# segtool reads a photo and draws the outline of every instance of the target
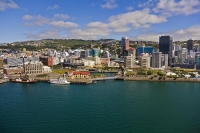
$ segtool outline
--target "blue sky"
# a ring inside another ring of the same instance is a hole
[[[175,40],[179,40],[181,41],[191,39],[189,38],[200,40],[200,0],[0,0],[0,43],[9,43],[17,41],[36,40],[49,38],[70,39],[94,39],[111,38],[120,40],[122,36],[128,37],[132,40],[139,40],[158,41],[159,36],[164,35],[171,35]]]

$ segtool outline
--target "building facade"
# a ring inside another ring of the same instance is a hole
[[[152,67],[155,68],[161,68],[162,66],[161,62],[162,58],[162,52],[153,52],[152,55]]]
[[[0,58],[0,69],[3,69],[3,60],[4,59]]]
[[[128,49],[129,49],[129,39],[126,37],[122,37],[121,42],[122,56],[125,56],[124,51]]]
[[[178,63],[181,64],[185,64],[187,61],[188,54],[188,50],[185,48],[184,48],[178,51]]]
[[[23,73],[24,69],[22,67],[18,68],[20,67],[13,67],[9,68],[4,68],[3,72],[4,70],[4,74],[8,75],[15,74]]]
[[[173,57],[173,49],[172,51],[173,45],[173,38],[169,36],[160,36],[159,39],[159,52],[162,52],[164,54],[168,54],[168,65],[171,65],[169,66],[173,65],[172,59]]]
[[[125,68],[133,68],[134,64],[134,56],[132,55],[128,56],[125,56],[124,59],[124,64]]]
[[[40,56],[39,59],[44,65],[52,67],[50,66],[53,66],[53,57],[51,56]]]
[[[187,47],[188,53],[191,49],[192,51],[194,46],[194,41],[191,39],[187,41]]]
[[[151,60],[151,58],[149,54],[144,54],[138,57],[140,66],[142,67],[140,68],[150,68]]]
[[[136,51],[137,51],[137,56],[139,56],[144,53],[148,53],[150,56],[154,51],[154,47],[149,46],[145,47],[139,46],[141,47],[138,47]]]
[[[43,73],[43,63],[41,62],[29,62],[24,64],[24,69],[26,74],[34,74]]]
[[[7,57],[6,62],[9,67],[13,67],[18,66],[23,64],[23,58],[8,58]],[[39,57],[26,57],[28,58],[24,58],[24,62],[37,61],[39,61]]]

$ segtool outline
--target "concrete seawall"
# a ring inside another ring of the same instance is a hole
[[[134,76],[130,77],[124,77],[124,80],[135,81],[143,81],[158,82],[200,82],[200,79],[192,78],[175,78],[177,79],[171,78],[165,78],[167,77],[160,79],[158,78],[160,77],[155,77],[151,79],[151,76]]]

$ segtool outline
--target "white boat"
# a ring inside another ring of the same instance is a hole
[[[50,79],[50,81],[49,82],[53,84],[70,84],[70,82],[68,82],[65,76],[65,75],[62,77],[57,78],[59,79]]]

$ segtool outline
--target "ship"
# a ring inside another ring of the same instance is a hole
[[[59,77],[58,79],[50,79],[50,81],[49,82],[53,84],[64,84],[62,85],[66,84],[70,84],[70,82],[68,82],[65,76],[65,75],[64,73],[63,77]]]
[[[24,76],[19,75],[21,76],[18,78],[13,79],[11,80],[12,82],[23,83],[35,83],[38,81],[36,79],[30,78],[29,77],[26,73]]]

